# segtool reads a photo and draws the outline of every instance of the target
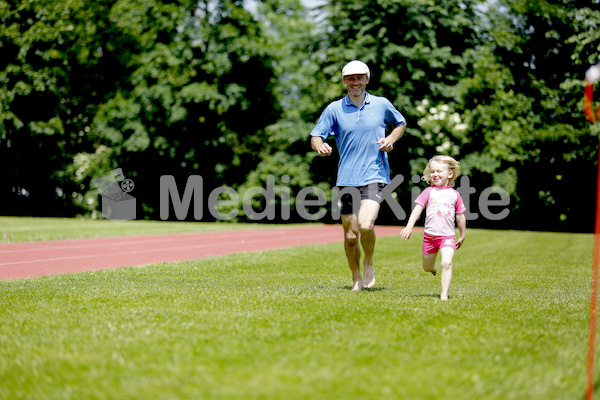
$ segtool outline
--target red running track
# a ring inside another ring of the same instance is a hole
[[[343,231],[341,225],[326,225],[316,226],[308,225],[297,227],[281,227],[269,229],[262,229],[159,235],[110,237],[89,239],[78,239],[0,244],[0,280],[34,277],[142,265],[173,261],[182,261],[234,253],[279,249],[287,247],[338,242],[343,241]],[[376,233],[379,237],[399,234],[402,227],[376,226]]]

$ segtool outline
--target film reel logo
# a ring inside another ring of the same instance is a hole
[[[120,185],[123,192],[127,193],[131,192],[134,188],[135,186],[134,182],[130,179],[124,179],[121,183]]]
[[[91,180],[102,196],[102,214],[104,218],[115,220],[131,220],[136,218],[136,199],[128,194],[136,187],[132,179],[125,179],[121,167],[111,171],[111,176]]]

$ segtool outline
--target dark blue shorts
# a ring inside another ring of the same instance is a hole
[[[337,188],[341,191],[344,190],[358,190],[360,193],[360,197],[361,201],[366,199],[376,201],[379,205],[383,200],[381,193],[387,185],[384,183],[372,183],[364,186],[353,187],[343,186]],[[346,215],[353,214],[353,197],[351,193],[343,193],[341,197],[338,200],[338,206],[342,215]],[[359,209],[360,205],[358,205],[357,210]]]

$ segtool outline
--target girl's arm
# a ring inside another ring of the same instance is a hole
[[[458,228],[460,233],[460,237],[456,242],[456,249],[460,248],[464,241],[466,237],[466,218],[464,214],[464,213],[460,214],[456,214],[456,220]]]
[[[400,234],[403,239],[409,239],[412,233],[412,230],[420,215],[423,209],[423,206],[416,204],[409,218],[409,220],[406,226],[401,232]]]

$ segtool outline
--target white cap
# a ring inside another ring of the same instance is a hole
[[[360,74],[366,74],[368,79],[370,79],[370,70],[366,64],[358,60],[354,60],[346,64],[342,70],[342,76]]]

